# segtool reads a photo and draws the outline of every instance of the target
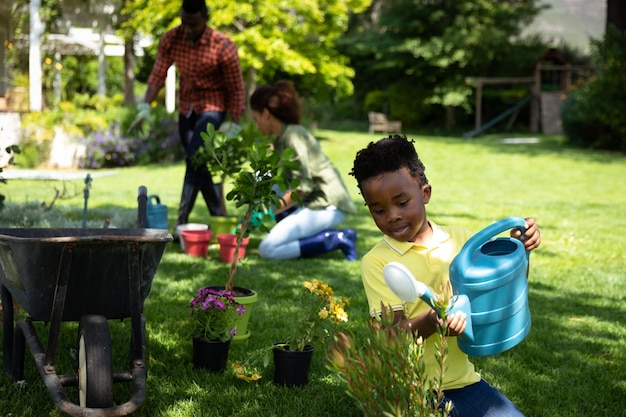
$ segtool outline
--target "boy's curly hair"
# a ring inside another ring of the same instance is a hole
[[[408,140],[405,136],[395,135],[391,135],[376,142],[370,142],[367,147],[357,152],[350,175],[354,176],[357,181],[360,190],[362,182],[371,178],[376,177],[388,172],[393,172],[399,170],[404,167],[408,169],[412,177],[417,178],[422,186],[428,184],[428,180],[425,174],[425,166],[419,158],[414,146],[414,139]]]

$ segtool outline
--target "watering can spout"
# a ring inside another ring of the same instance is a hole
[[[425,302],[437,312],[436,300],[440,298],[439,294],[433,293],[427,285],[417,280],[411,272],[403,264],[396,262],[391,262],[383,267],[383,276],[390,289],[401,299],[405,302],[411,302],[419,298]],[[468,297],[464,295],[457,295],[451,298],[451,303],[446,312],[447,314],[460,313],[464,313],[466,317],[466,330],[459,336],[466,339],[469,344],[473,341],[472,316],[470,303]]]

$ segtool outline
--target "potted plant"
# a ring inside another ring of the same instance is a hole
[[[208,287],[198,289],[195,297],[188,303],[191,310],[193,350],[193,367],[207,369],[213,372],[221,372],[225,369],[230,343],[236,332],[235,328],[238,317],[245,313],[245,307],[236,302],[231,291],[213,289]]]
[[[248,149],[259,133],[254,124],[250,123],[241,125],[230,122],[224,122],[217,131],[212,125],[206,132],[201,134],[205,142],[203,147],[199,149],[194,158],[195,163],[206,165],[212,175],[217,178],[213,181],[219,189],[219,193],[224,203],[224,186],[226,180],[234,178],[241,170],[247,159]],[[227,215],[225,205],[223,203],[224,216],[212,216],[209,223],[213,232],[211,241],[216,244],[218,235],[224,233],[232,233],[235,229],[239,220],[237,216]]]
[[[283,386],[302,386],[307,384],[312,356],[315,349],[314,344],[323,344],[336,325],[348,322],[348,315],[345,309],[349,304],[346,298],[334,295],[333,289],[327,284],[319,280],[304,281],[302,292],[302,297],[297,301],[302,310],[302,314],[297,314],[294,321],[296,325],[284,340],[250,353],[247,359],[242,365],[234,364],[237,377],[248,381],[260,378],[259,368],[267,366],[272,359],[274,363],[274,373],[273,380],[276,385]]]
[[[234,286],[234,279],[240,259],[242,245],[249,240],[248,234],[251,230],[258,229],[265,232],[269,230],[265,223],[270,220],[272,207],[280,206],[280,197],[276,189],[284,191],[289,188],[287,176],[288,170],[298,168],[297,162],[292,160],[294,153],[291,149],[281,153],[273,152],[269,139],[259,133],[253,125],[248,125],[242,129],[232,128],[225,132],[219,131],[209,124],[206,131],[201,134],[204,141],[203,145],[194,156],[194,163],[206,164],[211,172],[223,179],[230,176],[233,184],[225,199],[235,202],[236,208],[242,210],[235,232],[235,245],[227,279],[223,289],[234,292],[238,302],[247,304],[251,300],[256,301],[256,293],[249,289]],[[247,326],[250,308],[238,324],[236,340],[248,337]],[[298,185],[292,181],[292,186]]]

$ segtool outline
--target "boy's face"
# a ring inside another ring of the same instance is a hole
[[[371,178],[361,183],[361,191],[372,216],[378,228],[385,234],[399,241],[409,241],[413,242],[420,241],[421,235],[431,231],[426,218],[425,204],[429,202],[431,191],[430,185],[420,185],[419,180],[411,176],[407,168],[403,168],[399,170],[385,173],[378,177]]]

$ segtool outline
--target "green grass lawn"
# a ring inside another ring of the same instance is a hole
[[[414,136],[416,149],[425,164],[427,176],[434,190],[427,208],[430,219],[438,223],[463,225],[477,231],[493,222],[511,215],[536,218],[542,233],[542,246],[532,253],[529,292],[532,326],[529,336],[517,347],[496,356],[472,360],[484,377],[510,397],[526,416],[568,417],[621,415],[626,407],[626,235],[626,160],[621,155],[569,149],[561,145],[561,137],[541,137],[540,143],[502,144],[500,135],[466,139]],[[178,244],[169,244],[144,305],[147,324],[148,373],[146,402],[136,416],[357,416],[361,414],[327,366],[322,345],[316,345],[310,384],[303,388],[274,387],[270,365],[260,381],[249,383],[236,379],[230,368],[223,376],[192,370],[187,304],[198,287],[225,283],[228,265],[220,263],[218,252],[211,248],[209,260],[182,255]],[[367,318],[367,306],[360,280],[359,262],[345,262],[340,252],[313,259],[285,261],[260,260],[256,248],[261,236],[256,234],[247,253],[248,269],[239,268],[235,283],[258,291],[259,301],[253,308],[248,342],[231,346],[230,360],[244,360],[246,352],[282,340],[298,316],[298,307],[291,302],[305,280],[320,279],[330,284],[336,293],[350,298],[348,330],[358,329]],[[170,224],[174,224],[184,169],[181,164],[118,169],[105,176],[95,176],[89,193],[88,214],[90,227],[98,227],[110,216],[112,226],[129,227],[136,215],[137,189],[143,184],[169,207]],[[0,188],[7,197],[7,207],[0,215],[0,226],[30,225],[36,215],[50,227],[64,227],[68,216],[80,225],[83,211],[83,181],[12,181]],[[350,170],[356,151],[381,136],[361,133],[318,130],[322,146],[343,175],[359,210],[346,224],[357,229],[359,253],[363,254],[381,238],[363,204]],[[27,351],[25,384],[16,384],[0,372],[0,416],[60,416]],[[115,367],[126,369],[129,323],[111,322]],[[58,352],[58,367],[72,369],[77,324],[65,322]],[[190,221],[207,222],[207,211],[200,197]],[[66,194],[55,202],[53,212],[41,214],[40,202],[49,203],[65,186]],[[129,389],[125,384],[116,387],[116,400],[126,401]]]

